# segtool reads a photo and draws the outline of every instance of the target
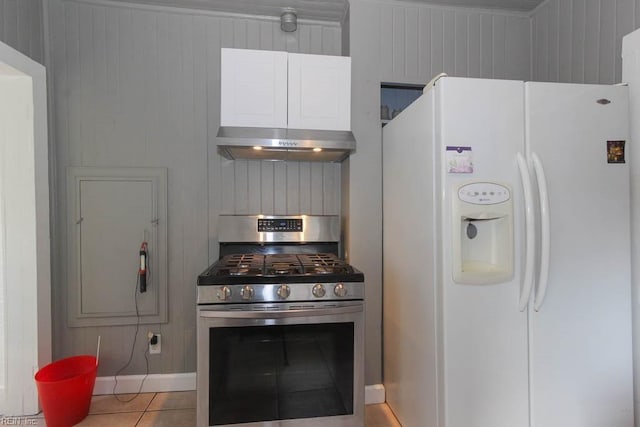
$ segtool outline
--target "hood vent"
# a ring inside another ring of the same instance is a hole
[[[310,130],[272,128],[228,127],[220,127],[217,136],[217,144],[219,153],[230,160],[241,159],[334,162],[340,162],[345,159],[355,150],[356,144],[352,131]]]

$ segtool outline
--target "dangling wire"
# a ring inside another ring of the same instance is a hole
[[[149,372],[148,347],[145,347],[144,355],[146,368],[145,369],[145,374],[135,395],[129,399],[121,399],[116,393],[118,382],[117,376],[130,365],[132,361],[140,324],[140,317],[138,305],[138,300],[137,296],[138,292],[138,287],[140,278],[140,274],[136,274],[137,280],[134,289],[134,297],[136,313],[136,319],[135,331],[128,361],[114,374],[114,386],[112,392],[113,396],[119,401],[124,403],[131,402],[140,395],[145,381],[148,376]]]

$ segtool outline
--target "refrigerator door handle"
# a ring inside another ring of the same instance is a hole
[[[544,301],[548,286],[548,282],[550,255],[550,223],[549,202],[547,182],[542,162],[536,153],[532,153],[532,160],[537,182],[539,192],[541,227],[541,242],[540,269],[538,281],[538,287],[534,302],[534,310],[539,311]]]
[[[532,185],[528,165],[522,153],[517,153],[517,161],[521,178],[524,195],[525,205],[525,226],[526,230],[525,235],[526,244],[525,253],[525,266],[522,286],[519,303],[519,310],[524,311],[528,304],[533,286],[533,275],[535,251],[535,230],[534,207],[532,191]]]

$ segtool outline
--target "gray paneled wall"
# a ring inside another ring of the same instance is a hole
[[[640,26],[640,0],[548,0],[536,10],[532,16],[533,80],[584,83],[600,83],[609,84],[621,81],[621,45],[622,37]]]
[[[197,277],[217,255],[217,216],[221,213],[340,213],[340,165],[287,162],[229,161],[218,155],[214,146],[219,118],[219,47],[249,48],[340,55],[341,31],[338,25],[299,22],[298,31],[292,34],[282,33],[277,20],[216,14],[191,10],[129,5],[118,3],[51,0],[49,6],[54,123],[57,161],[57,200],[66,200],[65,175],[67,166],[126,167],[168,167],[168,285],[169,323],[140,327],[133,363],[124,373],[144,373],[145,367],[146,331],[162,332],[162,354],[148,358],[152,373],[195,372],[195,285]],[[130,326],[70,328],[66,326],[67,296],[66,208],[62,202],[55,206],[56,221],[54,303],[54,357],[94,351],[97,334],[102,336],[100,375],[112,375],[128,358],[135,327]],[[131,272],[131,287],[135,286],[135,271]]]
[[[417,6],[388,2],[378,4],[380,32],[379,43],[382,80],[390,82],[406,82],[424,83],[439,73],[444,72],[450,75],[491,78],[514,78],[525,79],[529,77],[530,63],[528,46],[530,34],[528,17],[523,15],[452,8]]]
[[[345,225],[348,256],[351,262],[365,272],[367,286],[366,295],[366,384],[380,383],[382,379],[381,365],[382,249],[382,190],[380,106],[380,82],[425,84],[436,74],[443,71],[455,76],[494,77],[517,79],[530,79],[530,50],[529,46],[530,19],[525,15],[374,0],[350,0],[349,38],[352,61],[352,127],[358,141],[358,152],[348,160],[343,173],[348,170],[348,179],[344,180],[342,209],[349,212]],[[393,292],[393,283],[385,285],[385,292]]]
[[[295,214],[340,215],[340,165],[335,163],[301,162],[278,162],[247,160],[228,161],[223,159],[221,163],[220,181],[224,190],[221,211],[225,214]]]
[[[0,40],[36,61],[44,64],[43,14],[43,0],[0,0]]]

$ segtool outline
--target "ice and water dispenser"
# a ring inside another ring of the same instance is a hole
[[[453,201],[453,258],[452,262],[454,282],[462,284],[473,284],[477,285],[501,283],[512,279],[514,268],[513,207],[511,191],[508,186],[493,182],[472,182],[454,188]]]

